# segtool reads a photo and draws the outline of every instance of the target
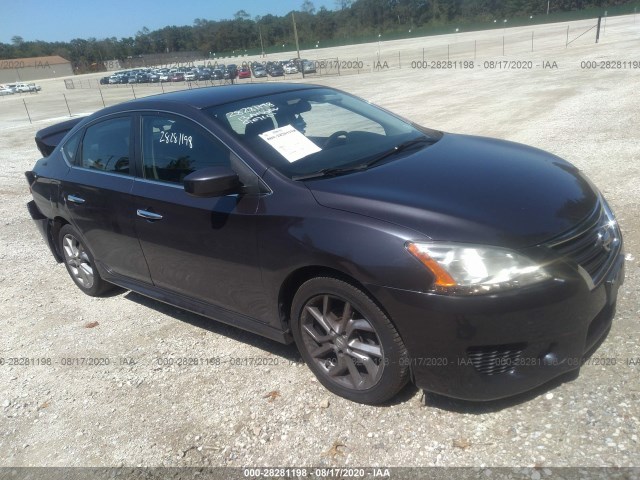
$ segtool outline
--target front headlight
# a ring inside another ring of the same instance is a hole
[[[476,295],[487,294],[522,287],[543,281],[551,278],[541,265],[536,264],[531,260],[511,250],[495,247],[456,244],[422,243],[408,242],[406,246],[408,251],[434,274],[434,283],[432,289],[440,293],[466,295]]]

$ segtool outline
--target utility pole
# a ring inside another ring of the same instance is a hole
[[[547,15],[549,15],[550,5],[550,0],[548,0],[547,9]]]
[[[293,11],[292,12],[292,19],[293,23],[294,35],[296,45],[297,53],[297,59],[300,60],[300,54],[298,36],[297,32],[297,28],[295,20],[295,15]],[[304,67],[298,61],[298,65],[299,65],[302,72],[302,77],[305,78],[304,71]]]
[[[295,40],[297,52],[297,58],[300,59],[299,43],[298,39],[297,28],[295,20],[295,15],[293,11],[292,12],[292,17],[294,33]]]

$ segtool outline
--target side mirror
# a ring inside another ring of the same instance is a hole
[[[235,193],[240,193],[242,185],[237,174],[228,167],[206,167],[191,173],[183,178],[184,189],[188,194],[199,197],[215,197]]]

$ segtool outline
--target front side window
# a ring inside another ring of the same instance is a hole
[[[130,174],[130,161],[131,117],[121,117],[104,121],[93,125],[87,128],[82,141],[81,158],[74,163],[84,168],[128,175]]]
[[[210,134],[200,127],[187,119],[166,115],[146,115],[142,117],[143,161],[143,173],[145,179],[181,184],[185,176],[204,167],[222,166],[229,167],[231,156],[229,150]]]

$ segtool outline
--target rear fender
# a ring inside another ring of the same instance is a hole
[[[42,214],[33,200],[27,203],[27,208],[31,217],[36,225],[45,242],[48,246],[55,260],[59,263],[63,263],[63,258],[61,253],[58,248],[57,238],[61,227],[64,223],[59,220],[51,220]]]

